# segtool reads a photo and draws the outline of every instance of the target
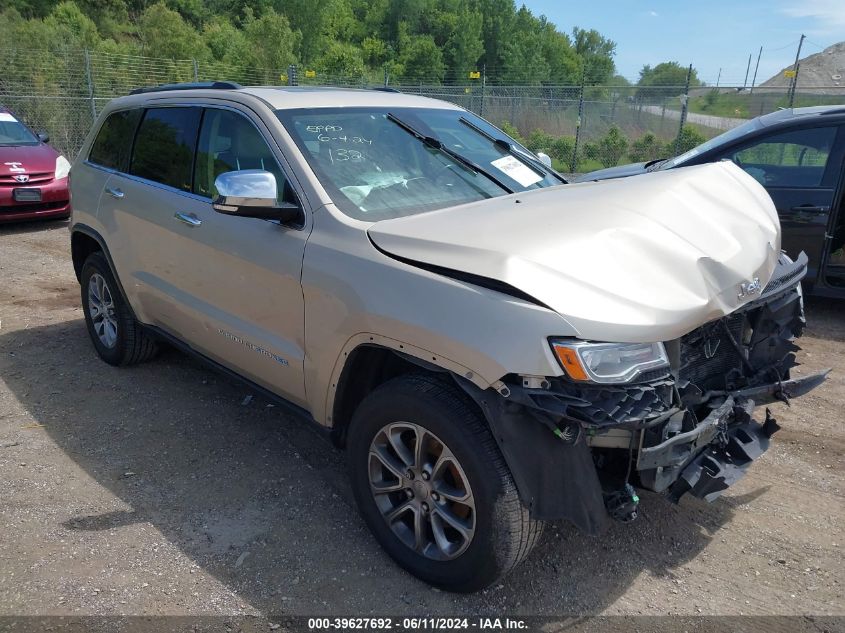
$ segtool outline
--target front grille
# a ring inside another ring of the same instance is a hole
[[[61,208],[67,205],[69,201],[65,200],[64,201],[42,202],[19,204],[8,206],[0,206],[0,214],[4,214],[22,213],[43,211],[56,210]]]
[[[797,262],[784,271],[782,275],[776,278],[771,279],[760,296],[765,296],[776,292],[781,289],[793,284],[803,277],[806,272],[806,266],[799,262]]]
[[[672,405],[673,381],[664,376],[664,379],[632,385],[605,385],[581,383],[575,383],[562,378],[552,381],[552,388],[548,391],[540,393],[532,393],[532,398],[539,407],[547,411],[560,413],[574,419],[600,426],[637,422],[652,419],[666,412]]]
[[[681,338],[679,377],[682,381],[688,381],[703,391],[714,389],[732,389],[733,382],[742,374],[742,357],[732,341],[741,342],[746,315],[741,313],[732,315],[700,327]]]
[[[44,172],[38,173],[19,174],[29,176],[29,179],[25,182],[19,182],[15,180],[15,174],[10,174],[0,175],[0,186],[7,187],[25,187],[35,185],[43,185],[53,180],[53,172]]]

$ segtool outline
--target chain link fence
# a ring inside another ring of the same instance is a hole
[[[663,86],[646,88],[635,86],[575,86],[499,85],[487,82],[484,70],[461,76],[450,74],[448,83],[428,78],[413,82],[391,80],[388,76],[331,75],[302,68],[260,69],[193,60],[173,60],[72,49],[0,48],[0,105],[10,109],[35,129],[49,133],[52,145],[69,156],[75,156],[98,113],[112,99],[139,87],[175,82],[227,80],[247,85],[327,85],[368,88],[389,86],[400,91],[450,101],[480,115],[526,143],[531,150],[548,152],[561,172],[582,172],[629,162],[649,160],[675,155],[752,118],[784,107],[832,104],[845,105],[845,88],[838,86],[803,87],[793,96],[787,88],[756,88]]]

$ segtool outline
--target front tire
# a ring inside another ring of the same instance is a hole
[[[527,509],[521,504],[512,476],[479,410],[456,386],[435,376],[411,375],[392,379],[371,393],[356,410],[349,428],[348,452],[350,475],[355,498],[363,518],[383,548],[401,566],[427,583],[452,591],[471,592],[489,586],[526,558],[542,532],[542,523],[530,519]]]
[[[105,362],[117,366],[136,364],[152,358],[157,352],[157,344],[134,318],[119,289],[118,285],[102,252],[95,252],[88,257],[83,265],[81,273],[81,294],[83,310],[89,335],[98,354]]]

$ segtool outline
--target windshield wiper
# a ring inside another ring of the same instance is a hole
[[[555,170],[550,168],[537,159],[518,148],[513,144],[504,139],[498,138],[487,132],[466,118],[461,116],[459,121],[513,156],[544,177],[549,173],[566,185],[567,181],[559,174]]]
[[[671,159],[665,158],[659,158],[645,163],[644,167],[646,171],[650,172],[658,169],[665,163]]]
[[[426,145],[443,153],[461,164],[474,173],[482,175],[505,191],[510,194],[514,193],[514,190],[507,186],[498,178],[494,175],[488,172],[472,160],[449,148],[437,138],[423,134],[412,126],[392,113],[387,113],[387,118],[404,130],[418,139]]]

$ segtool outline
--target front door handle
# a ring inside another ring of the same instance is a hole
[[[805,204],[791,207],[790,211],[813,213],[825,213],[829,212],[830,208],[829,206],[817,206],[809,204]]]
[[[117,199],[121,199],[125,196],[124,192],[118,188],[105,187],[105,190],[108,194]]]
[[[177,212],[174,217],[178,220],[188,225],[193,227],[200,226],[203,222],[193,214],[188,214]]]

